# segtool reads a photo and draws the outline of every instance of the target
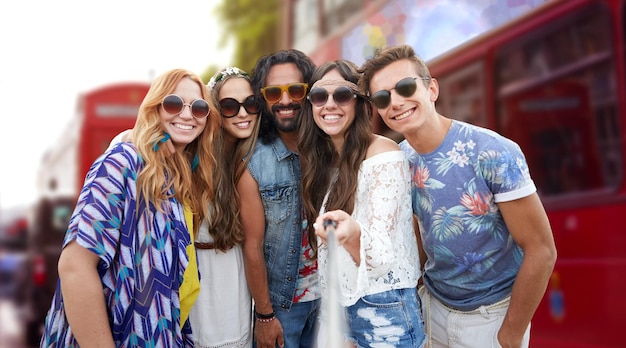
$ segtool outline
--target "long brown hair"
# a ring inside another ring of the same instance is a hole
[[[298,148],[304,162],[302,177],[302,193],[304,210],[308,221],[313,222],[319,214],[326,192],[330,187],[333,174],[332,168],[337,168],[337,176],[326,204],[326,211],[341,209],[351,214],[353,210],[359,169],[366,156],[367,150],[372,140],[372,132],[371,125],[373,113],[370,103],[359,90],[356,100],[354,121],[349,127],[345,135],[345,140],[340,154],[336,150],[329,136],[320,129],[314,121],[311,103],[307,100],[303,109],[303,114],[300,119]],[[337,70],[345,80],[357,84],[360,77],[357,67],[354,63],[346,60],[338,60],[331,62],[327,62],[314,70],[310,84],[312,85],[330,71]],[[316,240],[313,228],[309,223],[309,240],[313,246]]]
[[[225,130],[221,128],[214,145],[214,155],[217,160],[218,165],[211,170],[215,178],[215,197],[210,207],[208,219],[209,225],[209,232],[217,249],[224,251],[242,243],[244,239],[244,234],[240,218],[240,197],[235,187],[243,173],[250,158],[250,154],[256,143],[261,116],[259,114],[251,136],[245,139],[238,139],[233,147],[227,146],[224,137]],[[233,78],[242,78],[250,83],[250,78],[247,73],[237,68],[231,67],[218,71],[208,84],[214,104],[218,105],[219,93],[224,83]]]

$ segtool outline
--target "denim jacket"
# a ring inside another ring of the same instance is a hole
[[[253,178],[257,181],[265,213],[265,219],[264,254],[268,278],[270,297],[273,306],[289,310],[292,306],[298,274],[303,229],[300,185],[301,171],[298,153],[290,152],[279,137],[271,144],[264,144],[259,141],[248,164],[248,168]]]

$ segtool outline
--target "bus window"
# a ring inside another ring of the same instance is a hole
[[[485,104],[486,97],[485,93],[484,78],[484,65],[482,61],[478,61],[469,65],[465,68],[439,78],[435,77],[439,81],[440,91],[437,103],[437,108],[442,114],[458,120],[485,127],[487,122]]]
[[[622,160],[619,147],[620,138],[617,109],[618,103],[614,57],[611,45],[610,14],[603,6],[590,6],[587,10],[579,12],[574,16],[557,21],[539,31],[530,33],[504,46],[496,52],[496,71],[497,115],[499,131],[519,144],[526,155],[532,175],[541,194],[548,196],[574,193],[611,188],[616,188],[622,177]]]

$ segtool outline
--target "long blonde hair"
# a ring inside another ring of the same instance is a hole
[[[214,196],[214,183],[211,169],[217,165],[212,150],[213,143],[217,133],[221,127],[221,118],[218,113],[205,85],[197,75],[184,69],[174,69],[164,73],[155,79],[150,88],[139,109],[137,120],[133,129],[132,140],[145,164],[137,178],[137,197],[155,205],[160,211],[164,201],[173,197],[180,202],[189,206],[194,214],[194,232],[197,236],[198,228],[208,209],[208,205]],[[202,99],[208,102],[211,110],[202,133],[181,152],[177,151],[171,153],[166,146],[157,146],[166,136],[161,126],[159,108],[164,97],[173,92],[183,78],[188,78],[197,83],[201,91]],[[195,160],[200,170],[192,170],[192,164]]]

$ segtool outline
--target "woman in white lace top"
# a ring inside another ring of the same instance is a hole
[[[328,297],[336,290],[346,323],[347,338],[354,346],[365,347],[383,344],[399,347],[423,347],[425,340],[420,304],[415,290],[420,276],[418,249],[412,221],[409,167],[404,154],[393,140],[372,133],[371,126],[373,111],[367,98],[358,90],[357,83],[359,76],[356,65],[344,59],[323,64],[315,70],[300,126],[299,147],[303,162],[302,186],[303,204],[308,221],[315,221],[308,231],[317,235],[317,249],[319,273],[325,310],[320,317],[319,347],[337,343],[328,341],[332,335],[326,330],[337,327],[336,323],[329,323],[332,305]],[[336,223],[335,234],[338,247],[329,251],[325,222],[328,218]],[[329,264],[329,256],[338,261]]]

